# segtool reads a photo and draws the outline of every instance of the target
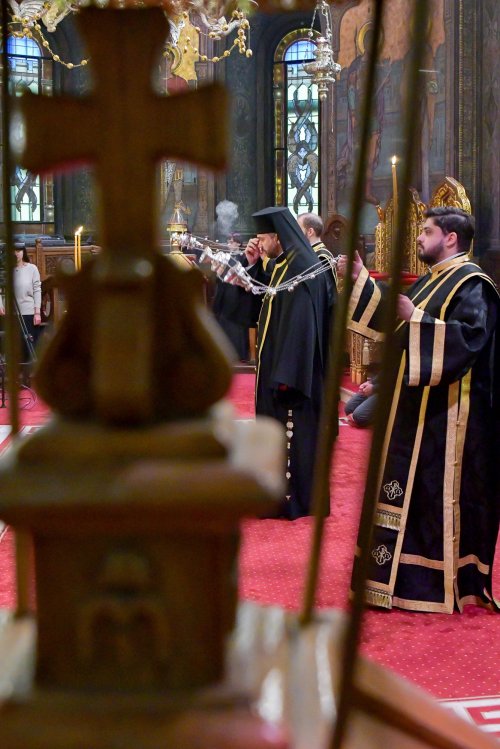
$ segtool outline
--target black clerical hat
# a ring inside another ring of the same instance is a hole
[[[293,221],[293,217],[288,208],[280,206],[273,206],[261,210],[251,215],[254,219],[256,227],[256,232],[259,234],[272,233],[278,233],[278,227],[281,224],[285,214],[289,214]]]
[[[293,251],[294,255],[307,259],[306,265],[311,265],[311,261],[317,262],[316,256],[295,218],[287,207],[277,206],[269,207],[257,212],[252,215],[255,221],[258,234],[273,233],[277,234],[282,248],[287,253]]]

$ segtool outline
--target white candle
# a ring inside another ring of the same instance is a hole
[[[397,166],[396,168],[397,161],[397,157],[394,155],[391,160],[392,170],[392,177],[393,199],[394,221],[395,223],[397,219],[398,209],[398,197],[397,174]]]

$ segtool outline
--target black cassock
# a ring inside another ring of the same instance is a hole
[[[334,255],[330,251],[322,241],[319,241],[311,246],[319,261],[329,268],[325,273],[328,290],[329,299],[330,313],[332,316],[337,302],[338,290],[338,282]]]
[[[285,518],[294,519],[310,514],[313,473],[329,337],[330,304],[327,271],[313,279],[299,283],[293,291],[268,292],[264,297],[258,320],[256,389],[256,414],[274,417],[284,425],[286,432],[288,490],[280,512]],[[284,254],[269,263],[264,271],[261,261],[250,271],[253,276],[267,283],[272,289],[318,264],[318,258],[310,247],[288,209],[276,208],[254,214],[259,233],[277,232]]]
[[[247,361],[250,355],[249,346],[248,313],[245,305],[241,306],[241,295],[238,288],[225,283],[221,280],[217,278],[215,293],[212,310],[217,321],[232,345],[240,361]]]
[[[416,307],[409,323],[400,323],[401,357],[387,429],[371,553],[372,566],[367,586],[367,599],[372,604],[389,608],[393,605],[410,610],[450,613],[471,603],[495,609],[491,581],[493,561],[499,525],[500,387],[500,361],[498,295],[491,280],[464,255],[436,265],[429,274],[421,278],[406,292]],[[354,286],[349,327],[372,338],[379,337],[378,310],[383,294],[363,270]]]

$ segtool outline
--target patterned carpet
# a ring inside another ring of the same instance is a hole
[[[500,736],[500,615],[469,605],[463,614],[448,615],[406,612],[395,609],[389,612],[371,610],[367,612],[362,640],[362,648],[365,655],[419,685],[439,699],[446,700],[445,705],[467,719],[480,725],[492,735]],[[370,432],[343,425],[340,430],[331,479],[332,515],[327,519],[317,603],[317,607],[346,607],[351,568],[364,481],[364,471],[370,447]],[[244,524],[240,566],[240,596],[244,599],[281,605],[294,611],[300,606],[311,533],[311,522],[309,517],[292,522],[270,520],[248,521]],[[254,382],[250,375],[242,375],[233,382],[231,398],[240,416],[248,416],[253,408],[253,393],[248,381]],[[494,591],[498,600],[500,596],[500,543],[499,539],[494,576]]]
[[[500,616],[470,605],[462,615],[426,614],[397,611],[368,611],[362,639],[362,649],[367,656],[414,682],[445,702],[446,706],[500,738]],[[311,519],[305,518],[292,522],[273,520],[248,520],[243,525],[240,565],[240,598],[277,605],[293,610],[299,609],[311,534]],[[349,582],[364,475],[371,433],[342,424],[331,479],[332,513],[327,521],[317,606],[346,608]],[[0,607],[13,607],[12,534],[4,531],[0,536]],[[253,413],[253,375],[242,374],[235,377],[230,397],[239,418],[250,418]],[[47,418],[47,411],[41,403],[22,413],[23,432],[28,433]],[[496,598],[500,598],[500,548],[498,548],[494,582]],[[0,441],[8,434],[0,427]],[[5,415],[1,413],[0,424],[5,422]]]

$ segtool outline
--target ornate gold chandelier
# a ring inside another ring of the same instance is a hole
[[[163,4],[168,11],[171,31],[165,46],[165,56],[176,50],[181,53],[188,51],[188,47],[203,61],[218,62],[229,57],[232,51],[237,49],[239,53],[251,58],[252,52],[248,44],[250,26],[247,16],[251,8],[257,6],[256,0],[241,0],[241,2],[218,2],[214,0],[172,0]],[[54,61],[70,69],[87,65],[89,60],[83,59],[78,63],[66,62],[52,50],[45,36],[42,22],[48,32],[54,33],[58,24],[70,13],[78,11],[80,7],[90,4],[89,0],[20,0],[8,0],[11,13],[9,31],[12,36],[20,38],[36,38],[49,53]],[[182,49],[178,46],[180,33],[186,21],[191,14],[200,20],[194,27],[196,34],[205,36],[212,41],[219,41],[236,30],[236,36],[230,47],[220,55],[209,56],[200,53],[197,42],[188,36],[182,43]],[[95,0],[96,5],[103,8],[113,4],[119,7],[131,4],[126,0]],[[229,21],[224,15],[229,12]]]
[[[235,30],[237,30],[236,36],[231,46],[224,51],[222,55],[209,57],[204,54],[200,54],[197,44],[187,35],[183,52],[187,52],[189,47],[197,55],[201,61],[209,61],[216,63],[228,57],[235,48],[241,54],[245,54],[247,58],[253,56],[248,44],[250,26],[247,16],[247,11],[238,7],[232,10],[230,20],[226,21],[225,15],[219,16],[217,9],[213,10],[214,15],[209,15],[203,1],[196,1],[189,2],[190,10],[183,10],[177,21],[170,19],[171,33],[165,49],[165,56],[173,51],[178,45],[179,34],[190,13],[196,13],[200,20],[199,25],[195,25],[194,29],[197,34],[203,35],[214,41],[221,40]]]
[[[73,4],[64,0],[23,0],[19,3],[15,0],[7,0],[12,14],[8,32],[14,37],[21,38],[36,38],[49,53],[54,61],[59,63],[70,69],[87,65],[88,60],[83,59],[78,63],[65,62],[52,50],[48,41],[45,37],[41,22],[45,25],[48,32],[54,32],[58,23],[70,13],[76,9]]]

